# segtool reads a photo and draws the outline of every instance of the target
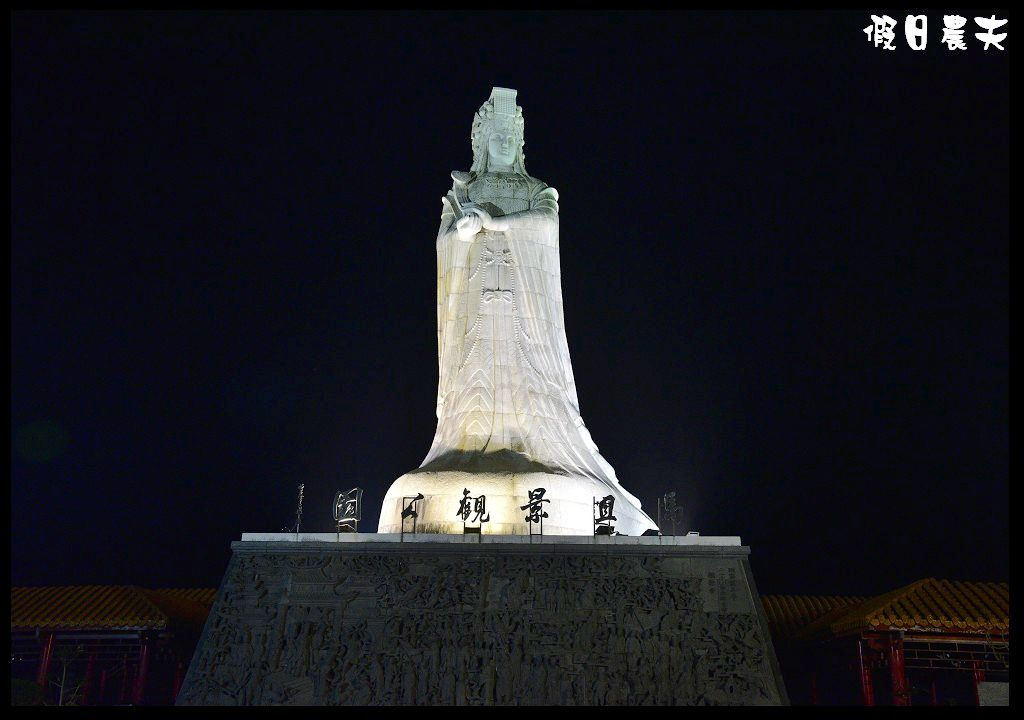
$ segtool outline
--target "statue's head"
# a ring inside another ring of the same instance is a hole
[[[494,87],[490,97],[481,107],[474,118],[471,135],[473,152],[473,164],[471,170],[478,173],[497,170],[509,166],[513,172],[525,173],[524,140],[524,122],[521,107],[515,105],[517,90]]]

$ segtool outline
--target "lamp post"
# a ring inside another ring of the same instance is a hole
[[[283,528],[283,532],[294,532],[296,536],[297,541],[301,522],[304,488],[304,484],[300,483],[298,486],[298,499],[294,531],[289,528]]]

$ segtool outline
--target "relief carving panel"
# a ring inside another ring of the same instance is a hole
[[[778,704],[784,701],[772,669],[771,647],[747,585],[742,558],[675,558],[652,555],[600,554],[503,553],[496,549],[441,553],[394,553],[355,549],[279,554],[236,550],[177,702],[184,705],[511,704]]]

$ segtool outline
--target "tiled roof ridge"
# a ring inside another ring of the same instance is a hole
[[[165,626],[171,621],[169,615],[160,607],[152,601],[145,588],[140,586],[132,585],[128,587],[142,600],[142,602],[155,613],[163,618],[163,625]]]
[[[760,598],[771,619],[792,623],[795,619],[812,617],[815,619],[837,607],[860,603],[866,598],[859,596],[831,595],[765,595]]]
[[[892,619],[899,617],[897,607],[904,605],[904,614],[913,615],[912,608],[907,606],[912,600],[917,592],[922,590],[937,582],[935,578],[926,578],[914,582],[890,592],[870,599],[861,606],[863,613],[858,611],[858,616],[863,616],[866,620],[866,624],[873,625],[881,623],[892,624]],[[842,625],[837,622],[833,627]],[[907,610],[912,610],[908,614]]]
[[[862,596],[838,595],[763,595],[761,600],[772,634],[781,641],[793,638],[799,634],[802,629],[825,615],[837,612],[849,606],[863,602],[866,598]]]
[[[903,594],[929,582],[933,578],[925,578],[880,595],[868,597],[861,602],[854,605],[841,606],[826,614],[807,626],[798,635],[805,638],[831,633],[838,633],[845,629],[851,629],[855,624],[865,625],[863,618],[873,617],[879,609],[886,607]]]
[[[149,591],[182,593],[199,592],[215,592],[218,588],[196,587],[170,587],[148,588],[144,586],[129,584],[76,584],[72,585],[27,585],[11,586],[12,591],[70,590],[75,589],[119,589],[136,588]]]
[[[955,581],[929,577],[868,599],[861,603],[837,608],[814,621],[797,633],[800,638],[809,639],[830,635],[835,636],[863,630],[914,629],[928,631],[965,631],[972,634],[1004,633],[1009,630],[1008,601],[1008,584]]]
[[[11,587],[11,629],[114,628],[128,629],[133,628],[166,629],[171,621],[184,618],[187,622],[197,623],[205,619],[217,590],[206,588],[175,588],[152,590],[136,585],[48,585]]]
[[[994,608],[1009,615],[1009,605],[1008,601],[1009,589],[1009,583],[1005,582],[982,582],[977,584],[979,592]],[[1000,593],[994,591],[992,586],[1006,590],[1006,598]]]
[[[161,596],[178,598],[194,602],[206,603],[214,601],[218,588],[194,587],[172,587],[170,588],[144,588],[149,592],[157,594]]]
[[[214,604],[216,589],[184,589],[151,589],[146,591],[152,601],[157,605],[168,615],[175,627],[182,629],[186,627],[201,628]]]
[[[868,598],[870,596],[864,596],[840,594],[766,594],[761,596],[762,600],[768,599],[783,600],[787,601],[791,599],[797,600],[804,599],[816,601],[825,600],[823,601],[838,600],[843,601]]]
[[[11,587],[11,622],[13,627],[57,628],[79,626],[102,628],[117,627],[132,627],[149,623],[159,626],[166,623],[166,616],[141,593],[135,585],[48,585],[50,586]]]
[[[798,598],[821,599],[844,599],[856,597],[861,597],[861,596],[837,593],[833,594],[821,593],[773,593],[760,596],[763,598]]]
[[[55,591],[64,591],[68,594],[78,598],[85,592],[101,592],[106,598],[120,591],[126,590],[127,586],[113,585],[79,585],[65,586],[47,585],[41,586],[11,587],[11,602],[12,622],[20,618],[15,618],[15,613],[25,611],[25,606],[35,602],[43,603],[41,607],[33,608],[33,613],[36,617],[43,616],[44,621],[49,621],[53,619],[49,614],[55,612],[59,604]]]

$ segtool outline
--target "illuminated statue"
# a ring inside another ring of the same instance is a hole
[[[403,496],[423,495],[420,532],[462,532],[463,524],[457,513],[464,489],[486,495],[491,519],[485,533],[529,534],[521,508],[533,488],[547,488],[545,534],[593,534],[593,499],[614,495],[618,532],[635,536],[656,527],[635,498],[619,485],[614,470],[600,453],[581,417],[564,325],[559,259],[558,191],[526,173],[524,162],[524,120],[513,89],[496,88],[475,116],[472,127],[473,164],[470,172],[452,172],[453,187],[444,198],[437,240],[437,303],[439,378],[436,413],[438,420],[434,441],[421,467],[399,478],[388,491],[382,506],[378,532],[400,532]]]

